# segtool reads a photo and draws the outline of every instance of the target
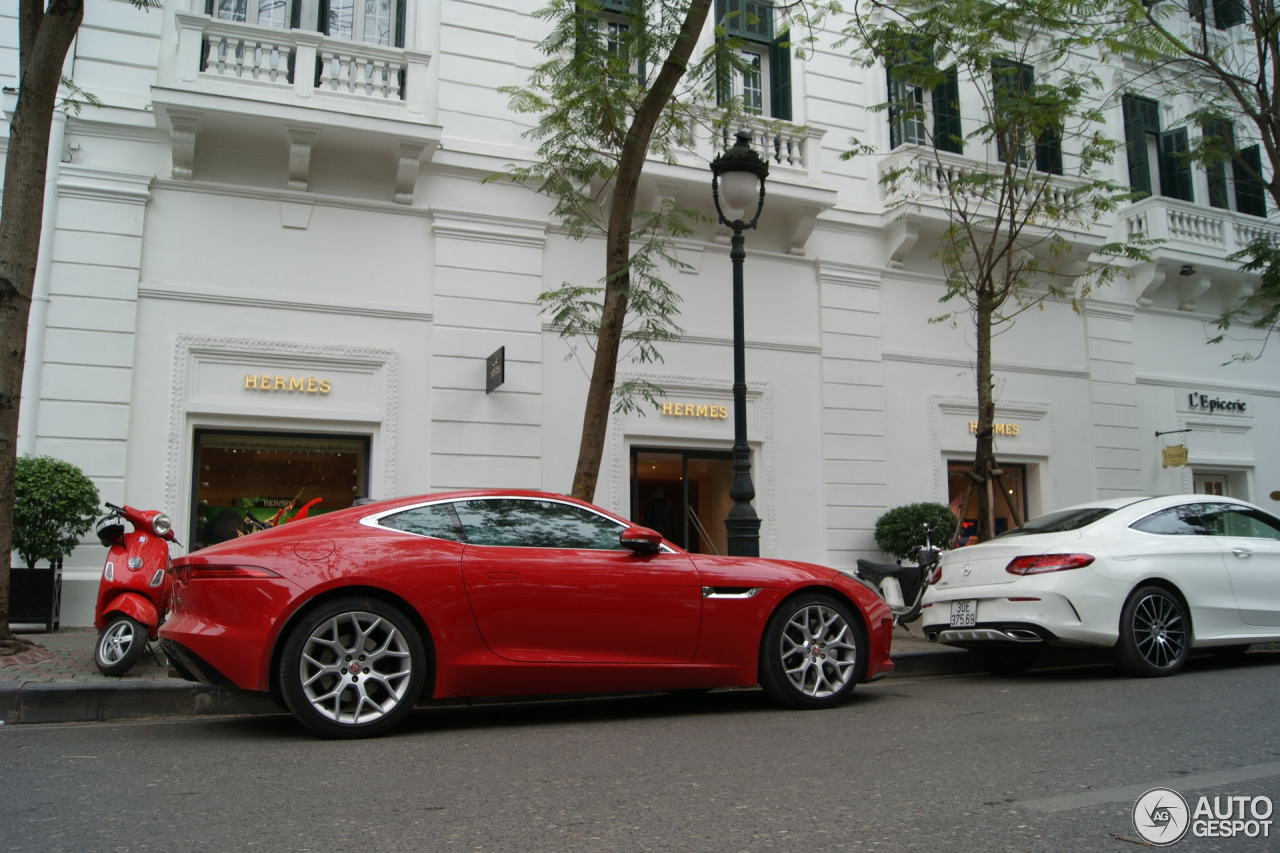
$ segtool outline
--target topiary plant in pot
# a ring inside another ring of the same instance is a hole
[[[49,456],[25,456],[17,459],[15,474],[15,498],[13,520],[13,548],[30,569],[41,559],[55,565],[73,551],[99,514],[99,496],[95,484],[75,465]]]
[[[44,613],[47,630],[53,630],[59,620],[57,586],[61,561],[74,550],[99,513],[99,496],[95,484],[75,465],[49,456],[25,456],[16,460],[12,536],[12,549],[31,571],[39,561],[48,562],[50,569],[39,576],[31,576],[21,586],[24,591],[20,596],[15,594],[15,574],[24,570],[10,568],[8,617],[0,627],[0,637],[9,647],[18,645],[8,629],[15,616],[12,606],[25,604],[35,613]]]
[[[939,503],[923,502],[904,505],[888,510],[877,521],[875,527],[875,541],[883,552],[893,555],[896,560],[903,560],[911,554],[912,549],[924,545],[926,540],[926,524],[929,531],[928,535],[933,544],[943,548],[948,546],[956,524],[956,517],[946,505]]]

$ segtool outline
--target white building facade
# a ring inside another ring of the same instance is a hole
[[[457,487],[570,488],[586,390],[583,362],[541,315],[535,298],[566,280],[589,285],[603,274],[602,243],[569,240],[531,189],[481,180],[534,154],[499,87],[522,84],[537,59],[539,1],[411,0],[374,4],[290,2],[171,0],[146,13],[121,0],[90,0],[66,73],[103,104],[56,115],[40,266],[32,310],[19,451],[68,459],[94,478],[105,501],[168,510],[188,548],[228,535],[233,516],[313,502],[312,512],[341,508],[358,496],[388,497]],[[884,69],[861,68],[830,46],[791,64],[789,117],[752,128],[772,163],[761,227],[748,233],[745,273],[749,430],[764,555],[843,565],[876,552],[871,530],[880,513],[902,503],[956,499],[952,469],[972,459],[975,410],[972,333],[928,322],[944,289],[932,242],[942,210],[891,211],[879,178],[911,144],[894,146],[885,114],[869,108],[886,100]],[[1134,228],[1163,239],[1152,262],[1072,307],[1055,301],[1023,317],[995,342],[998,454],[1023,512],[1031,515],[1098,496],[1214,490],[1280,510],[1280,449],[1264,425],[1280,421],[1280,371],[1274,346],[1253,362],[1227,364],[1233,345],[1206,346],[1212,318],[1253,284],[1226,257],[1270,226],[1266,217],[1212,204],[1214,176],[1193,169],[1189,191],[1149,196],[1096,226],[1101,236]],[[680,340],[664,345],[661,365],[622,364],[620,378],[648,378],[667,392],[662,410],[612,418],[595,502],[643,522],[659,501],[674,511],[664,531],[693,550],[722,550],[732,436],[730,278],[726,230],[707,227],[675,248],[689,269],[670,273],[683,301]],[[653,162],[644,187],[712,214],[709,163],[718,148],[709,138],[674,166]],[[86,543],[64,567],[63,625],[90,624],[102,551]],[[0,12],[0,84],[16,86],[16,18]],[[853,136],[878,145],[879,155],[839,159]],[[1185,445],[1188,465],[1165,467],[1166,447]],[[1123,139],[1127,107],[1116,104],[1109,129]],[[1170,123],[1184,106],[1159,104],[1155,112]],[[761,96],[764,115],[780,106],[776,93]],[[502,384],[488,389],[489,370],[500,363]]]

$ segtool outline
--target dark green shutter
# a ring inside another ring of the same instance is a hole
[[[937,149],[963,155],[963,132],[961,123],[958,74],[956,68],[952,67],[945,72],[946,77],[945,82],[935,87],[932,94],[934,118],[934,144]]]
[[[403,48],[405,46],[406,12],[406,0],[397,0],[395,7],[395,21],[394,46]]]
[[[1161,195],[1186,201],[1193,201],[1191,167],[1188,155],[1189,145],[1187,129],[1183,127],[1161,132],[1159,139]]]
[[[1214,120],[1206,125],[1204,131],[1206,155],[1217,151],[1224,158],[1206,163],[1206,172],[1208,180],[1209,206],[1221,209],[1230,209],[1230,192],[1227,178],[1226,159],[1230,158],[1234,149],[1233,128],[1229,122]]]
[[[1153,195],[1147,133],[1159,133],[1158,103],[1147,98],[1126,94],[1122,99],[1130,188],[1136,192],[1146,195]]]
[[[715,11],[717,25],[723,26],[727,35],[764,44],[771,44],[774,40],[773,4],[759,0],[716,0]]]
[[[886,69],[887,92],[888,98],[888,114],[890,138],[890,151],[903,144],[901,121],[900,117],[901,109],[900,105],[905,95],[902,85],[893,79],[893,71],[891,67]]]
[[[784,31],[769,45],[770,100],[772,118],[788,121],[792,120],[791,69],[791,50],[789,42],[789,31]]]
[[[1266,216],[1266,205],[1265,190],[1261,177],[1261,153],[1258,145],[1253,145],[1239,151],[1237,161],[1232,164],[1235,181],[1236,208],[1240,213],[1262,217]]]
[[[1003,59],[993,59],[991,64],[993,79],[993,110],[999,115],[1012,111],[1028,115],[1026,100],[1034,84],[1034,71],[1030,65]],[[1002,122],[993,115],[993,123],[997,128],[996,138],[998,158],[1004,163],[1013,157],[1020,163],[1025,162],[1025,151],[1007,151],[1010,141],[1000,129]],[[1019,121],[1010,129],[1021,136],[1026,127]],[[1021,150],[1023,139],[1012,140]]]
[[[1244,5],[1241,0],[1214,0],[1215,26],[1219,29],[1224,29],[1244,23],[1245,19]]]
[[[717,105],[723,105],[729,102],[732,96],[732,76],[733,70],[722,45],[717,44],[717,51],[715,55],[715,75],[716,99]],[[728,0],[715,0],[715,25],[726,27],[726,35],[729,35],[725,18],[728,12]]]
[[[1036,143],[1036,169],[1045,173],[1059,175],[1063,174],[1063,163],[1061,133],[1056,127],[1046,127],[1039,136]]]

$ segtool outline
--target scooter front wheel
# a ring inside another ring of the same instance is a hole
[[[99,636],[95,649],[95,662],[99,670],[106,676],[120,676],[129,670],[142,656],[146,648],[148,633],[147,626],[129,616],[118,614],[110,619]]]

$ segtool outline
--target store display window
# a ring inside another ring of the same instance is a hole
[[[367,437],[326,435],[198,430],[195,435],[192,526],[188,536],[192,550],[268,527],[349,507],[355,499],[367,495],[369,442]]]

